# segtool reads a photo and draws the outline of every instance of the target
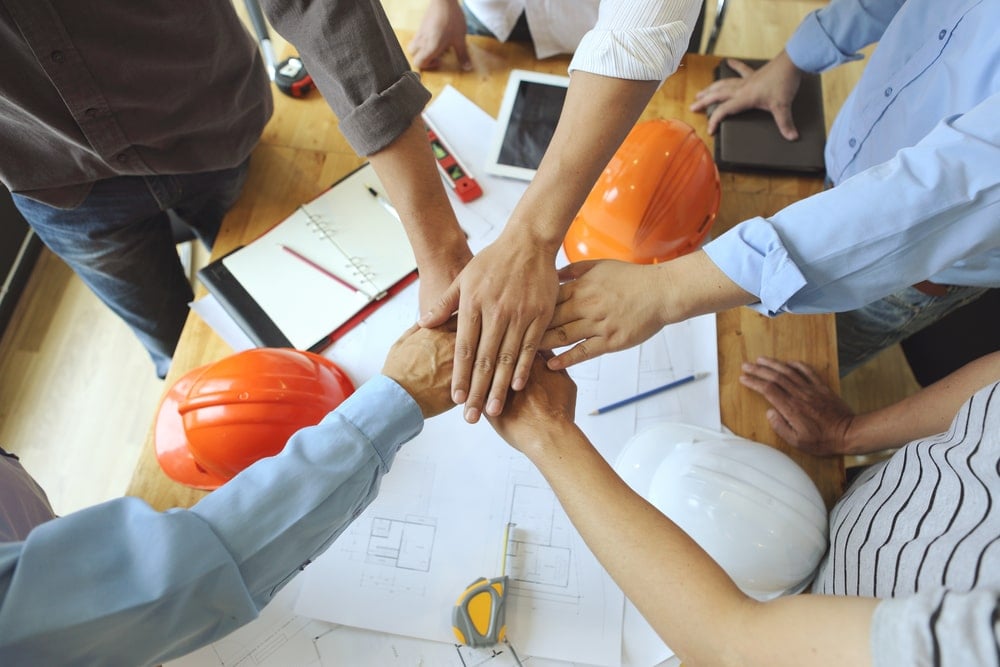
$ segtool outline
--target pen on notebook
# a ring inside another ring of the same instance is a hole
[[[280,248],[294,257],[320,272],[356,293],[361,291],[356,287],[319,264],[286,245],[279,244]]]
[[[369,192],[381,206],[398,220],[401,220],[398,212],[388,199],[387,199],[371,186],[366,184],[366,187]]]
[[[679,379],[658,387],[645,391],[633,396],[599,408],[589,413],[591,415],[598,415],[630,404],[660,393],[706,377],[710,374],[705,372],[700,372]]]

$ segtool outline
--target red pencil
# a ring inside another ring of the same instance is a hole
[[[320,272],[356,293],[361,291],[356,287],[319,264],[286,245],[279,244],[280,248]]]

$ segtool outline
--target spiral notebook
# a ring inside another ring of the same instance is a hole
[[[259,347],[288,347],[316,351],[329,345],[389,298],[416,279],[416,262],[404,228],[390,203],[380,194],[384,191],[369,163],[343,178],[318,198],[299,207],[295,212],[250,243],[213,262],[199,271],[200,281]]]

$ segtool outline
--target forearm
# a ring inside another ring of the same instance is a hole
[[[758,301],[757,297],[734,282],[715,264],[703,250],[698,250],[673,260],[649,267],[651,287],[662,297],[663,326],[705,314],[719,312]]]
[[[908,397],[885,408],[856,416],[845,436],[845,454],[861,454],[899,446],[916,439],[930,436],[947,430],[962,404],[978,390],[1000,378],[1000,352],[995,352],[970,363],[935,383]]]
[[[451,267],[456,272],[469,260],[471,253],[448,198],[430,147],[422,120],[419,114],[405,132],[386,148],[368,157],[385,189],[388,197],[399,214],[411,243],[418,266],[422,271],[430,268]]]
[[[870,660],[868,642],[870,619],[878,600],[802,595],[761,603],[748,598],[702,548],[663,514],[632,491],[610,467],[575,425],[554,421],[524,450],[546,479],[590,549],[653,628],[686,664],[788,665],[866,664]]]
[[[877,601],[858,598],[842,599],[814,596],[793,596],[762,604],[747,597],[699,545],[658,510],[634,493],[619,477],[573,424],[549,427],[525,452],[541,471],[590,549],[658,634],[685,663],[698,664],[742,665],[863,664],[868,660],[868,626]]]
[[[718,565],[679,528],[627,486],[573,424],[553,422],[524,451],[544,476],[587,545],[612,577],[660,636],[685,660],[709,656],[725,647],[725,642],[718,641],[719,628],[715,621],[741,614],[748,600]]]
[[[534,178],[514,210],[504,233],[515,234],[534,246],[545,250],[554,256],[577,212],[599,176],[639,116],[658,85],[658,81],[634,81],[603,76],[578,71],[573,73],[564,106],[555,132]],[[606,110],[614,108],[616,112],[610,117]]]

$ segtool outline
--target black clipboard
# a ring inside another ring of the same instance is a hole
[[[821,79],[819,74],[805,73],[802,77],[800,86],[792,105],[792,116],[799,133],[798,141],[789,141],[782,137],[771,114],[762,110],[750,110],[725,118],[718,126],[715,137],[714,159],[720,171],[759,171],[821,176],[825,173],[824,151],[826,138]],[[714,72],[716,80],[740,75],[723,60]],[[746,64],[756,69],[766,63],[762,60],[744,60]],[[709,114],[714,110],[714,106],[708,109]]]

